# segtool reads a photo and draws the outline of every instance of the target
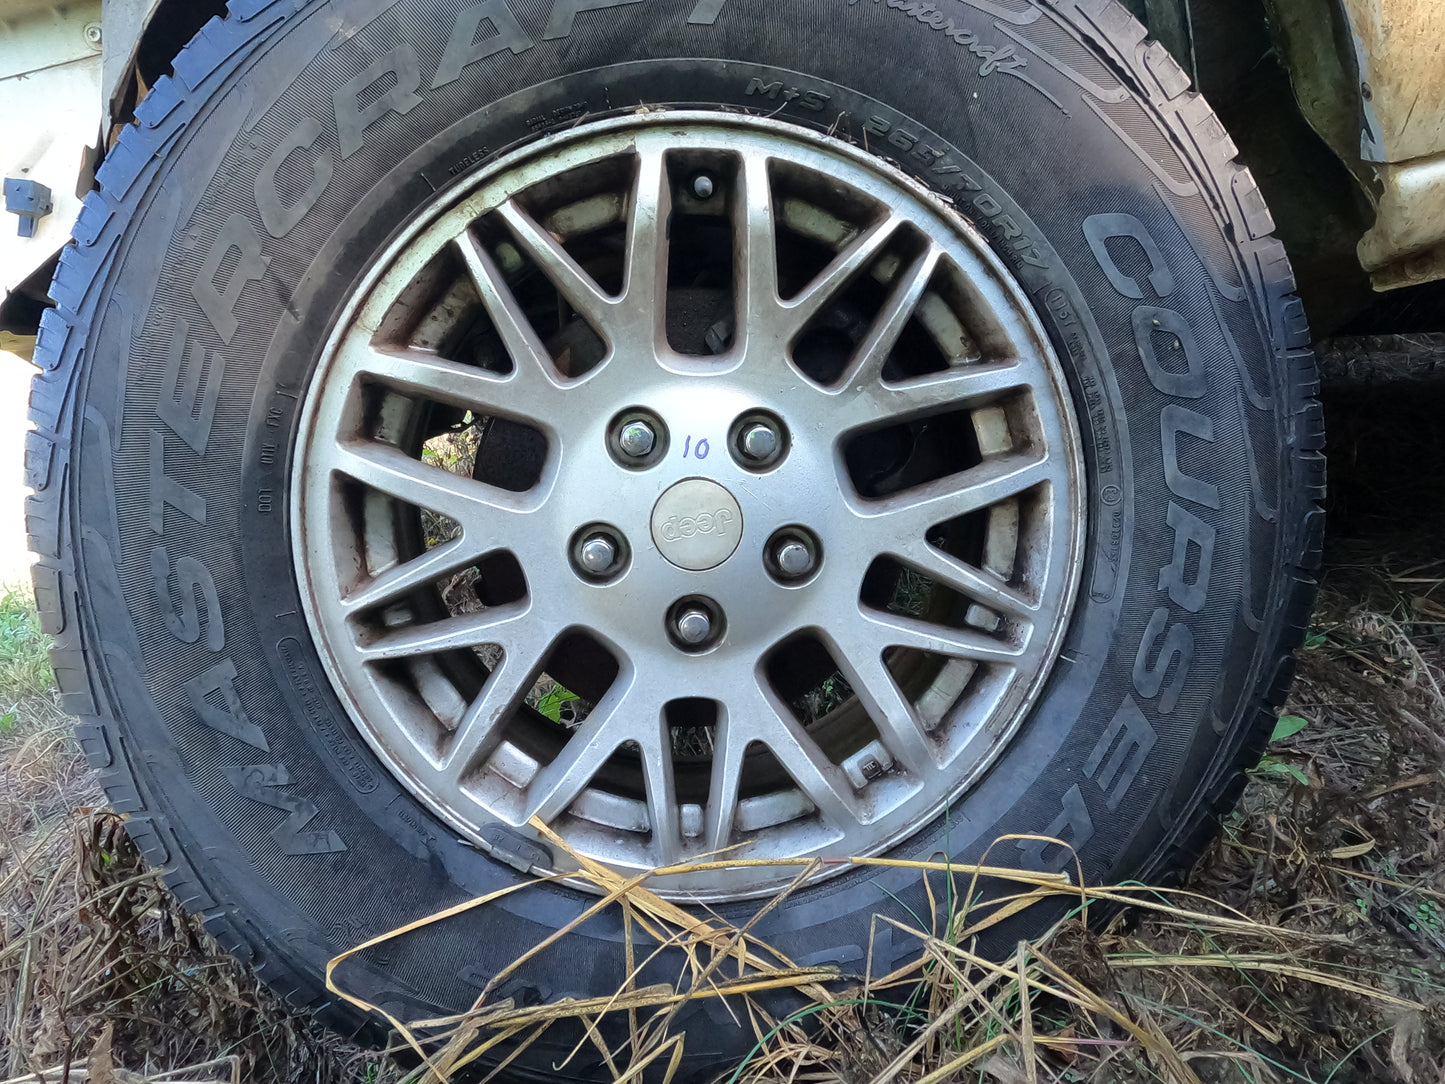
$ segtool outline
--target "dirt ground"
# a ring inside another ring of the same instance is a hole
[[[1278,741],[1251,779],[1239,809],[1177,893],[1132,885],[1088,894],[1089,906],[1001,965],[969,957],[968,932],[989,917],[963,913],[947,929],[920,931],[919,963],[900,986],[827,984],[818,1032],[780,1027],[732,1079],[820,1081],[1201,1081],[1435,1084],[1445,1078],[1445,513],[1445,379],[1405,385],[1325,384],[1331,474],[1330,527],[1319,605]],[[0,796],[0,1078],[68,1064],[76,1080],[133,1082],[112,1066],[150,1074],[196,1066],[168,1079],[379,1084],[399,1080],[402,1071],[296,1017],[215,949],[140,865],[118,819],[103,812],[43,676],[33,622],[14,601],[0,609]],[[523,1039],[538,1017],[492,1009],[449,1053],[500,1031]],[[618,1074],[649,1053],[659,1071],[671,1055],[666,1036],[639,1033],[636,1049],[619,1055]],[[684,932],[702,962],[736,942],[732,930]],[[628,897],[637,914],[665,929],[677,919],[644,893]],[[1143,907],[1111,919],[1092,901],[1129,898]],[[762,981],[802,986],[765,963],[757,964]],[[1036,883],[1020,893],[1057,893]]]

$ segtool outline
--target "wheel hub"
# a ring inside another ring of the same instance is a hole
[[[479,846],[489,825],[545,821],[577,851],[626,870],[683,862],[727,847],[751,858],[877,853],[915,831],[965,791],[1009,740],[1050,667],[1076,590],[1082,525],[1079,441],[1062,373],[1024,295],[966,222],[900,173],[846,144],[758,118],[677,112],[590,123],[512,154],[445,196],[382,254],[340,320],[306,396],[294,476],[295,564],[317,645],[338,694],[376,754],[417,798]],[[795,871],[757,868],[679,873],[656,887],[695,900],[771,892]]]

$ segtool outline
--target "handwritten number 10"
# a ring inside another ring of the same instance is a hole
[[[707,438],[702,438],[697,441],[696,446],[692,445],[692,438],[689,434],[686,438],[683,451],[683,458],[687,458],[690,450],[693,458],[700,460],[707,458],[710,450],[710,446]]]

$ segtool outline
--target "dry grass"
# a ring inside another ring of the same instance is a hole
[[[928,1082],[976,1077],[1006,1081],[1159,1080],[1189,1084],[1203,1080],[1196,1065],[1243,1068],[1243,1079],[1315,1079],[1289,1066],[1278,1051],[1301,1001],[1349,1003],[1373,1020],[1389,1016],[1401,1074],[1411,1072],[1412,1041],[1429,1036],[1445,1001],[1433,996],[1445,988],[1362,955],[1349,938],[1318,930],[1266,923],[1191,892],[1139,886],[1080,889],[1064,878],[995,868],[874,860],[873,864],[917,869],[937,900],[973,900],[978,877],[1015,883],[1016,892],[980,906],[945,909],[948,921],[925,928],[880,919],[919,945],[915,960],[889,975],[844,976],[832,968],[800,968],[749,933],[753,924],[788,894],[770,901],[742,928],[700,919],[658,897],[647,887],[667,870],[627,880],[574,854],[601,897],[587,916],[610,906],[621,910],[635,975],[657,951],[682,950],[687,976],[674,986],[638,987],[629,979],[613,995],[527,1007],[491,1001],[485,991],[470,1012],[443,1020],[392,1022],[422,1065],[407,1084],[434,1084],[477,1079],[467,1068],[483,1054],[518,1056],[547,1029],[566,1019],[583,1034],[570,1057],[600,1058],[614,1081],[673,1078],[687,1035],[671,1026],[686,1001],[722,996],[758,1039],[748,1059],[725,1078],[729,1084],[779,1081]],[[1015,954],[1000,962],[972,951],[978,933],[1033,906],[1062,898],[1080,905],[1040,940],[1018,943]],[[801,992],[811,1004],[785,1019],[775,1019],[759,997],[785,990]],[[491,901],[496,895],[478,899],[374,939],[354,952]],[[1122,903],[1139,929],[1129,932],[1121,919],[1098,931],[1089,927],[1091,909],[1118,913]],[[604,1014],[626,1014],[628,1038],[609,1045],[598,1026]],[[564,929],[526,953],[494,980],[566,938]],[[347,994],[332,974],[352,953],[334,959],[328,977],[335,992],[367,1010],[376,1007]],[[1342,1057],[1324,1079],[1346,1079]],[[798,864],[798,884],[819,863]]]
[[[699,919],[598,867],[599,905],[624,909],[638,964],[661,943],[685,948],[693,997],[726,993],[759,1043],[729,1082],[868,1082],[1201,1081],[1435,1084],[1445,1078],[1445,695],[1445,483],[1445,387],[1392,400],[1389,390],[1329,399],[1333,477],[1332,535],[1319,606],[1288,711],[1304,723],[1253,776],[1240,807],[1180,891],[1132,886],[1083,890],[1042,877],[1019,876],[1014,908],[1066,894],[1079,905],[1046,935],[999,962],[974,956],[970,939],[998,910],[957,908],[949,922],[893,931],[917,940],[915,963],[893,976],[849,977],[794,967],[741,929]],[[84,809],[97,800],[34,658],[15,651],[5,631],[11,604],[0,604],[0,697],[19,702],[0,743],[0,990],[12,992],[0,1005],[0,1077],[67,1063],[81,1070],[98,1042],[102,1048],[88,1080],[104,1082],[109,1063],[152,1074],[210,1061],[171,1080],[392,1081],[403,1076],[292,1016],[209,943],[140,866],[117,818]],[[627,1021],[628,1042],[605,1053],[616,1079],[665,1079],[682,1043],[671,1027],[681,996],[672,988],[625,986],[597,1002],[521,1007],[483,1001],[474,1013],[444,1021],[406,1022],[427,1063],[407,1075],[411,1082],[470,1079],[468,1061],[487,1043],[515,1047],[562,1015],[586,1021],[611,1011]],[[775,1020],[762,1009],[759,994],[789,986],[814,1000],[796,1020]],[[919,869],[938,899],[969,900],[968,871]]]

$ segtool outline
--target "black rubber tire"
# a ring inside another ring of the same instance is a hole
[[[952,198],[1026,286],[1068,370],[1087,447],[1089,532],[1083,591],[1049,688],[1005,756],[947,820],[921,829],[898,855],[973,860],[1001,833],[1043,833],[1072,843],[1090,879],[1161,878],[1188,865],[1235,800],[1285,694],[1310,608],[1322,529],[1322,422],[1303,312],[1268,212],[1226,133],[1178,66],[1114,0],[832,0],[488,0],[476,33],[499,47],[436,89],[430,85],[464,0],[237,0],[183,51],[106,158],[54,280],[38,343],[27,455],[35,587],[66,709],[81,717],[81,744],[144,853],[220,941],[279,990],[349,1032],[366,1021],[323,991],[324,961],[366,937],[520,878],[513,869],[463,845],[394,782],[353,730],[311,648],[291,572],[283,490],[297,398],[335,308],[368,259],[432,192],[551,126],[610,111],[681,104],[755,110],[865,143]],[[467,1006],[491,973],[579,912],[590,900],[567,889],[536,885],[498,904],[418,932],[348,967],[347,986],[405,1019]],[[846,875],[791,897],[754,931],[797,960],[861,968],[872,914],[927,910],[916,875]],[[620,923],[594,919],[499,990],[524,1002],[612,992],[621,977]],[[309,115],[321,130],[307,155],[328,155],[330,176],[308,195],[305,172],[282,185],[283,203],[305,208],[274,237],[258,212],[255,177],[278,143]],[[337,152],[333,97],[368,64],[385,94],[397,57],[417,86]],[[682,1079],[709,1076],[752,1042],[712,1003],[690,1026]],[[214,411],[166,365],[174,334],[221,380]],[[991,857],[1053,868],[1073,862],[1064,847],[1005,843]],[[547,1078],[575,1035],[536,1043],[514,1068]],[[915,948],[880,924],[873,967],[883,973]],[[999,933],[999,943],[1039,928],[1041,913]],[[590,1079],[601,1069],[573,1061],[564,1078]],[[206,274],[213,284],[203,308],[190,285]],[[193,702],[211,686],[208,727]]]

